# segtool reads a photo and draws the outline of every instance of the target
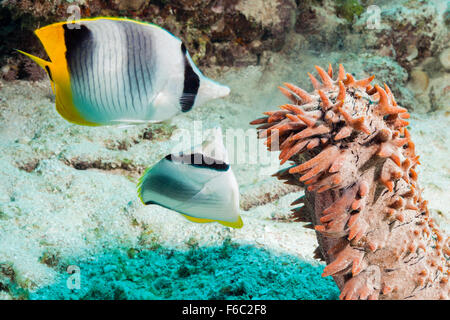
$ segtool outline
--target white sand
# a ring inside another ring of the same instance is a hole
[[[232,96],[216,101],[174,118],[171,124],[164,124],[162,130],[168,134],[154,132],[154,140],[143,140],[138,137],[146,130],[146,125],[129,128],[106,127],[90,128],[69,124],[56,113],[47,81],[32,83],[26,82],[0,83],[0,263],[12,264],[18,285],[31,291],[52,283],[60,270],[43,263],[42,257],[54,256],[62,266],[65,261],[89,257],[109,248],[147,246],[157,242],[164,246],[183,249],[188,247],[186,243],[196,242],[201,246],[220,245],[227,236],[234,242],[249,244],[295,255],[315,264],[313,254],[316,244],[314,231],[300,227],[302,223],[289,223],[276,220],[289,213],[291,202],[301,195],[301,191],[288,194],[275,201],[241,212],[245,226],[239,230],[231,230],[218,224],[201,225],[188,222],[178,214],[157,206],[144,206],[137,199],[135,186],[137,175],[136,171],[116,170],[109,171],[96,169],[78,170],[65,164],[65,160],[76,159],[90,163],[97,160],[113,167],[125,163],[137,167],[147,167],[169,153],[177,142],[169,139],[173,126],[193,131],[194,120],[202,120],[204,127],[240,128],[249,129],[248,122],[260,116],[263,111],[272,110],[284,102],[283,96],[277,92],[276,86],[287,80],[306,86],[306,71],[312,71],[314,64],[326,65],[329,60],[333,62],[345,56],[337,54],[326,59],[310,56],[287,63],[281,58],[273,57],[267,68],[253,67],[227,73],[219,80],[231,86]],[[449,159],[450,123],[449,116],[443,113],[422,115],[412,114],[411,130],[422,164],[419,174],[421,184],[433,215],[448,233],[450,229],[450,198],[448,192],[450,185]],[[283,192],[281,184],[269,175],[278,168],[260,164],[257,156],[243,150],[247,163],[232,165],[245,199],[251,202],[253,197],[263,197],[268,189]],[[364,74],[361,67],[366,58],[354,61],[349,57],[346,66],[360,76]],[[18,168],[38,162],[37,167],[29,173]],[[130,146],[127,150],[120,150],[116,147],[123,141]],[[261,152],[260,156],[269,156],[276,161],[277,155]],[[2,293],[1,298],[10,298],[8,294]]]

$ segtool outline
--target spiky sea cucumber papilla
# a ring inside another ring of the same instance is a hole
[[[289,184],[296,184],[306,187],[305,195],[293,203],[303,205],[292,210],[297,220],[310,222],[309,226],[315,228],[319,244],[316,254],[327,262],[323,276],[333,276],[341,291],[340,299],[448,299],[450,288],[448,283],[449,273],[449,239],[444,236],[429,214],[426,201],[422,199],[417,180],[416,166],[420,163],[407,128],[409,115],[406,109],[399,107],[388,86],[370,85],[374,77],[357,80],[340,65],[337,76],[333,78],[333,70],[330,64],[328,71],[316,66],[320,81],[308,73],[314,89],[311,93],[287,82],[279,89],[292,102],[281,106],[280,110],[265,112],[266,117],[255,120],[250,124],[259,124],[259,138],[265,138],[269,150],[280,151],[280,162],[293,161],[294,165],[277,173],[278,178]]]

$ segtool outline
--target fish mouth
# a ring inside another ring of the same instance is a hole
[[[231,90],[230,89],[228,86],[222,85],[218,85],[218,89],[216,89],[218,94],[218,98],[221,98],[225,97],[229,95]]]
[[[230,93],[230,89],[228,86],[220,84],[210,79],[206,78],[202,79],[198,94],[198,97],[201,102],[206,102],[210,100],[221,98],[228,96]]]

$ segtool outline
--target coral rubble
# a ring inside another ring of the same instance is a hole
[[[338,52],[345,54],[351,60],[377,59],[382,65],[377,71],[369,64],[365,64],[364,72],[374,72],[378,78],[391,84],[391,90],[404,107],[417,112],[426,112],[448,108],[449,89],[441,84],[448,79],[448,71],[445,66],[449,40],[448,23],[448,5],[446,0],[397,0],[393,1],[319,0],[298,1],[290,0],[223,0],[193,1],[179,0],[151,1],[135,0],[131,1],[115,0],[42,0],[38,1],[24,0],[2,0],[0,4],[0,32],[5,36],[0,39],[0,78],[10,81],[17,79],[38,80],[46,76],[42,70],[12,49],[25,49],[32,54],[45,58],[45,52],[33,32],[38,27],[59,21],[65,21],[73,17],[74,8],[78,8],[80,18],[104,16],[125,17],[155,23],[182,39],[192,56],[193,60],[209,77],[235,67],[256,66],[271,67],[274,56],[278,53],[302,58],[311,51],[334,62],[331,54]],[[415,98],[406,87],[406,82],[413,79],[412,71],[418,68],[425,72],[430,81],[426,89],[415,92]],[[351,65],[352,70],[356,73],[360,71],[357,66]]]
[[[269,151],[280,151],[281,164],[291,159],[294,165],[277,173],[278,178],[289,184],[297,184],[306,186],[305,196],[292,203],[303,205],[292,210],[297,220],[310,222],[316,231],[319,244],[317,255],[328,263],[322,276],[332,275],[341,291],[340,299],[448,299],[450,288],[448,283],[449,273],[450,242],[430,216],[426,200],[422,199],[416,169],[420,159],[415,152],[415,146],[407,129],[409,115],[406,110],[398,105],[388,86],[372,85],[373,76],[358,81],[340,65],[337,76],[333,78],[333,71],[330,64],[328,71],[316,66],[321,82],[308,73],[315,91],[309,92],[287,82],[280,90],[292,103],[280,106],[280,110],[265,112],[267,116],[250,122],[259,126],[259,138],[265,138]]]

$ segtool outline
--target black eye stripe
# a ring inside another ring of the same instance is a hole
[[[193,106],[195,102],[195,99],[197,95],[200,84],[200,80],[198,76],[193,69],[187,57],[187,51],[185,46],[182,42],[181,46],[181,50],[183,54],[185,70],[184,71],[184,82],[183,93],[180,99],[180,104],[182,108],[182,112],[186,112],[190,110]]]
[[[226,171],[229,169],[230,165],[221,161],[211,158],[199,153],[187,154],[181,153],[177,155],[173,154],[170,154],[165,157],[166,160],[173,161],[178,163],[182,163],[194,166],[195,167],[201,167],[215,170],[220,171]]]
[[[65,23],[63,26],[64,32],[64,36],[66,48],[66,58],[68,62],[74,58],[73,55],[75,50],[79,49],[80,46],[83,46],[85,50],[87,45],[92,46],[92,36],[91,32],[85,25],[81,25],[79,29],[70,29]]]

